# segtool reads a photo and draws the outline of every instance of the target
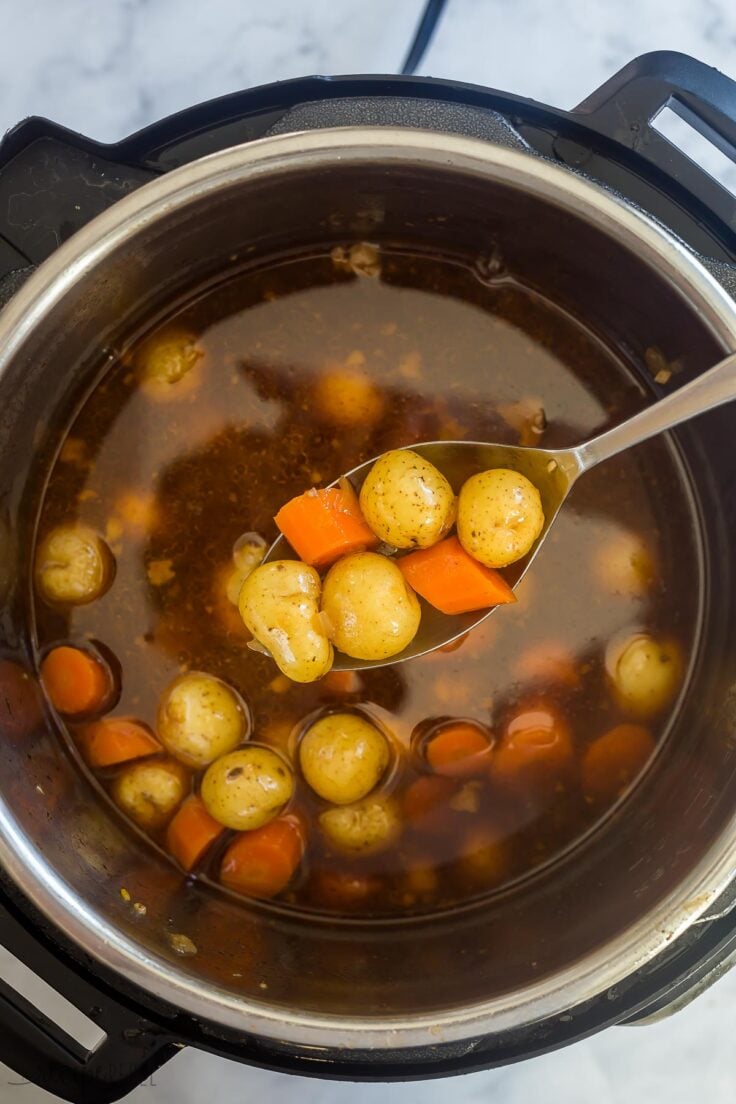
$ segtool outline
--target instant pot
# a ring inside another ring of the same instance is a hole
[[[115,145],[102,145],[43,119],[28,119],[7,134],[0,148],[0,717],[0,943],[99,1025],[106,1038],[91,1052],[0,980],[0,1058],[20,1075],[72,1101],[118,1100],[185,1045],[284,1072],[353,1080],[405,1080],[485,1069],[552,1050],[613,1024],[642,1024],[680,1007],[727,969],[736,957],[736,462],[733,406],[720,409],[670,435],[670,444],[697,513],[701,540],[702,628],[688,693],[661,754],[632,794],[580,845],[549,868],[491,899],[439,915],[372,922],[299,917],[273,903],[243,903],[183,878],[152,845],[132,834],[70,759],[40,696],[34,672],[29,563],[35,513],[59,433],[121,333],[168,302],[182,287],[243,263],[313,244],[410,237],[428,250],[475,252],[567,305],[621,353],[654,399],[665,391],[650,369],[653,361],[684,382],[736,349],[736,199],[652,127],[667,104],[726,152],[736,152],[736,83],[683,54],[655,53],[636,59],[570,113],[486,88],[439,80],[379,76],[300,79],[230,95],[174,115]]]

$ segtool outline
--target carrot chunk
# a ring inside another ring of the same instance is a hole
[[[187,871],[191,870],[211,845],[224,831],[224,827],[209,815],[199,797],[191,795],[183,803],[169,824],[166,835],[166,844],[168,849],[179,864]]]
[[[93,713],[101,710],[110,696],[111,686],[109,673],[99,660],[86,651],[76,647],[63,645],[54,648],[46,655],[41,665],[41,677],[51,702],[60,713],[71,716]]]
[[[587,749],[581,762],[581,777],[583,792],[588,801],[601,803],[613,802],[641,771],[653,752],[655,745],[653,737],[647,728],[633,724],[620,724],[598,738]]]
[[[125,718],[106,718],[85,727],[82,736],[82,750],[88,764],[94,768],[103,768],[158,753],[163,750],[161,744],[145,726],[136,721]]]
[[[359,693],[363,685],[362,679],[358,673],[354,671],[332,671],[323,677],[321,685],[332,694],[337,695],[349,695]]]
[[[336,869],[322,869],[313,873],[310,882],[310,895],[320,904],[349,911],[362,908],[381,892],[382,882],[379,876],[359,871]]]
[[[330,564],[345,555],[375,547],[380,541],[368,526],[361,513],[357,496],[349,483],[343,482],[340,486],[317,490],[313,489],[289,501],[276,513],[275,520],[282,533],[302,560],[312,566],[321,567]]]
[[[498,572],[481,564],[465,551],[456,536],[452,536],[427,549],[419,550],[397,560],[398,565],[410,586],[430,604],[445,614],[456,614],[483,609],[494,605],[516,602],[513,590]]]
[[[432,828],[446,833],[447,827],[446,813],[450,799],[456,790],[456,785],[450,778],[433,775],[420,775],[405,791],[402,804],[404,816],[412,827]]]
[[[527,703],[510,719],[490,760],[491,777],[502,784],[526,791],[527,797],[554,789],[566,779],[574,760],[574,755],[570,729],[563,716],[553,705],[540,701]]]
[[[278,818],[259,828],[240,834],[225,852],[220,869],[220,880],[227,887],[248,896],[263,898],[275,896],[286,887],[300,863],[304,848],[304,835],[299,821],[295,817],[288,816]]]
[[[425,754],[428,764],[435,773],[455,777],[465,776],[483,772],[486,765],[486,756],[491,746],[488,736],[479,726],[466,722],[458,722],[446,726],[428,740],[425,747]]]

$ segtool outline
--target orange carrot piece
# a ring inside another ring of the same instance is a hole
[[[265,898],[275,896],[287,886],[299,864],[304,850],[304,835],[300,822],[294,817],[286,816],[278,818],[259,828],[240,834],[225,852],[220,869],[220,880],[225,886],[238,892],[253,897]]]
[[[446,726],[428,740],[425,747],[425,754],[428,764],[435,773],[452,777],[461,777],[483,772],[486,766],[486,758],[491,746],[488,736],[479,726],[466,722],[458,722]]]
[[[48,652],[41,664],[41,677],[50,701],[59,712],[68,716],[83,715],[100,711],[110,697],[111,685],[109,673],[100,661],[88,652],[76,647],[61,645]]]
[[[648,729],[642,726],[633,724],[623,724],[615,727],[592,743],[587,749],[582,759],[581,776],[583,793],[589,801],[608,803],[616,799],[641,771],[654,750],[654,740]]]
[[[512,603],[516,601],[513,590],[498,572],[479,563],[463,549],[457,537],[452,536],[429,548],[414,552],[396,561],[409,585],[430,604],[445,614],[456,614],[483,609],[494,605]]]
[[[363,683],[359,674],[354,671],[332,671],[323,677],[322,684],[323,688],[336,695],[349,695],[358,693],[362,689]]]
[[[86,760],[92,768],[104,768],[161,752],[163,748],[159,742],[147,728],[139,722],[126,718],[106,718],[85,727],[82,734],[82,749]]]
[[[403,796],[402,806],[405,820],[415,827],[436,827],[446,832],[446,814],[449,801],[456,790],[456,786],[448,777],[421,775],[408,787]]]
[[[166,833],[166,844],[168,849],[179,864],[187,871],[191,870],[205,852],[224,831],[224,827],[209,815],[199,797],[191,795],[183,803],[169,824]]]
[[[341,486],[318,490],[312,489],[286,503],[275,516],[275,521],[282,533],[303,561],[317,567],[327,566],[343,556],[374,547],[380,542],[363,518],[355,490],[345,481]]]
[[[557,784],[567,773],[573,762],[573,746],[569,727],[559,711],[545,702],[530,702],[526,707],[521,709],[508,723],[499,745],[494,751],[490,761],[491,777],[502,783],[519,786],[523,789],[536,790],[540,784],[546,789]]]
[[[469,634],[465,633],[452,641],[435,649],[436,652],[442,654],[449,654],[459,649],[467,641]],[[427,653],[431,655],[435,653]]]

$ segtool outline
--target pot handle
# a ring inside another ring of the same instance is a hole
[[[95,216],[138,187],[173,168],[220,149],[261,137],[296,101],[323,96],[333,86],[330,78],[306,77],[234,93],[186,109],[150,125],[115,144],[101,144],[43,117],[29,117],[10,129],[0,141],[0,309],[28,275],[63,242]]]
[[[713,210],[733,229],[734,196],[672,143],[652,125],[658,114],[667,106],[730,158],[736,161],[736,82],[714,68],[687,55],[671,51],[654,51],[634,59],[577,106],[571,114],[586,116],[584,123],[606,137],[630,149],[660,170]]]
[[[96,977],[94,985],[77,966],[67,961],[46,939],[28,931],[14,905],[6,896],[0,894],[0,947],[4,947],[19,961],[30,968],[105,1032],[105,1038],[89,1050],[0,977],[0,1060],[18,1075],[17,1084],[33,1083],[76,1104],[107,1104],[123,1097],[144,1081],[179,1050],[172,1037],[128,1008]]]
[[[12,128],[0,143],[0,308],[9,300],[27,276],[63,242],[95,216],[158,174],[155,170],[119,156],[120,147],[99,144],[45,119],[32,117]]]

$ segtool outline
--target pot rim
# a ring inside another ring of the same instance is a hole
[[[0,312],[0,375],[22,347],[24,341],[77,278],[98,266],[125,240],[171,210],[203,199],[220,188],[263,176],[336,164],[352,165],[380,161],[387,166],[405,164],[476,176],[514,186],[588,220],[638,254],[643,263],[653,267],[699,310],[703,322],[728,351],[736,350],[736,305],[690,250],[663,227],[613,193],[575,173],[532,154],[493,145],[483,140],[408,128],[360,126],[298,132],[263,139],[211,154],[143,185],[87,224],[48,258]],[[21,830],[0,799],[0,863],[24,894],[70,942],[147,993],[210,1023],[301,1047],[398,1049],[404,1047],[431,1046],[493,1033],[557,1016],[607,990],[652,959],[708,909],[733,878],[736,867],[736,814],[695,869],[671,894],[614,939],[573,966],[510,993],[474,1005],[427,1014],[380,1018],[302,1013],[243,999],[178,972],[171,962],[143,950],[77,897]]]

